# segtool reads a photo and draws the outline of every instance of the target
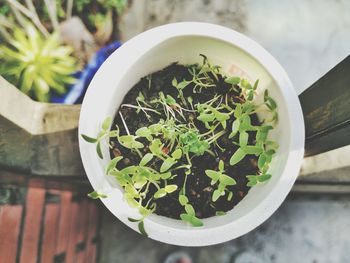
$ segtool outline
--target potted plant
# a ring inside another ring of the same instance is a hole
[[[2,40],[0,47],[1,62],[0,75],[36,101],[71,104],[80,103],[91,78],[101,64],[109,54],[120,46],[120,42],[115,40],[120,36],[117,25],[118,18],[128,6],[128,0],[98,1],[89,2],[79,1],[59,2],[30,0],[23,3],[11,0],[7,0],[0,4],[0,40]],[[97,48],[101,48],[96,54]],[[87,12],[88,8],[92,12]]]
[[[89,195],[93,198],[100,198],[113,213],[127,225],[152,238],[173,244],[198,246],[218,243],[237,237],[256,227],[276,210],[288,193],[297,175],[303,153],[303,122],[301,110],[288,78],[282,69],[266,51],[252,41],[232,30],[214,25],[199,23],[179,23],[164,26],[145,32],[128,42],[105,62],[94,78],[83,103],[79,127],[81,153],[85,169],[95,191]],[[183,49],[176,48],[181,44]]]

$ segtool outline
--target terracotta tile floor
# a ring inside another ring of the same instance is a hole
[[[2,201],[0,205],[0,262],[3,263],[36,263],[63,262],[67,263],[74,262],[96,262],[97,252],[97,238],[99,219],[99,210],[97,206],[98,203],[88,200],[85,195],[75,193],[67,191],[51,190],[47,190],[39,188],[29,188],[20,190],[11,188],[7,189],[3,191],[22,193],[14,200],[6,202]]]

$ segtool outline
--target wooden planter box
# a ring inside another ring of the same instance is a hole
[[[84,172],[80,158],[77,138],[78,134],[77,129],[80,109],[80,105],[65,105],[35,102],[31,99],[5,80],[4,78],[0,77],[0,92],[1,96],[0,111],[0,167],[34,175],[55,176],[79,176],[83,178]]]

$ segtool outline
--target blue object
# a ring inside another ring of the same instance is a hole
[[[115,41],[97,51],[95,55],[91,58],[89,62],[82,71],[77,72],[72,75],[78,79],[76,83],[68,87],[69,91],[65,95],[61,96],[57,96],[55,93],[51,95],[51,103],[73,104],[77,104],[82,103],[83,98],[90,83],[95,74],[99,68],[108,57],[117,49],[121,46],[121,42]]]

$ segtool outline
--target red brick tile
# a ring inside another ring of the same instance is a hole
[[[58,236],[56,248],[56,254],[59,254],[65,252],[67,248],[68,244],[69,230],[71,214],[71,205],[72,193],[67,191],[63,191],[61,194],[60,214],[59,219]]]
[[[87,242],[88,230],[89,209],[88,204],[88,200],[83,200],[79,205],[79,216],[78,235],[78,243]],[[86,247],[85,249],[77,252],[76,257],[76,263],[85,263],[86,261]]]
[[[65,263],[73,263],[74,261],[75,253],[76,249],[76,245],[78,242],[78,224],[80,223],[78,219],[79,219],[78,212],[78,203],[76,202],[72,202],[70,211],[71,213],[71,217],[69,229],[68,247],[67,247]]]
[[[87,248],[86,254],[87,252],[87,262],[95,263],[96,261],[97,252],[96,243],[93,243],[93,240],[96,238],[99,221],[98,208],[96,203],[92,202],[90,202],[89,207],[89,227],[88,231]]]
[[[56,244],[58,232],[59,215],[60,205],[55,203],[49,203],[51,204],[46,204],[45,209],[45,214],[43,230],[42,246],[41,253],[41,262],[44,263],[49,262],[53,262],[56,250]]]
[[[45,198],[45,190],[37,188],[28,188],[25,210],[25,218],[23,231],[22,245],[20,255],[20,263],[35,263],[37,262],[39,242],[39,238],[42,221],[42,215]]]
[[[5,205],[0,207],[0,256],[1,262],[6,263],[12,263],[16,261],[16,255],[18,246],[18,242],[20,229],[22,212],[23,208],[21,205]]]

